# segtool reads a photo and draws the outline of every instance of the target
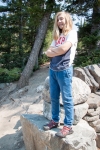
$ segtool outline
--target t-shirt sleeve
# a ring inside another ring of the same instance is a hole
[[[50,46],[55,47],[55,40],[53,40]]]
[[[67,37],[66,41],[68,41],[72,43],[72,45],[76,44],[78,41],[77,35],[77,31],[75,30],[71,30],[73,31],[70,31]]]

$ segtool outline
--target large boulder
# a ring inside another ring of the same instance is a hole
[[[87,101],[88,97],[88,96],[91,92],[91,90],[89,86],[83,81],[80,79],[76,77],[73,77],[72,82],[72,91],[73,95],[74,105],[83,103]],[[44,100],[50,103],[50,99],[49,86],[49,77],[47,77],[45,81],[44,88],[42,93],[43,97]],[[60,101],[62,105],[62,99],[60,95]]]
[[[73,95],[74,105],[83,103],[87,101],[88,97],[91,92],[90,88],[85,82],[80,79],[76,77],[73,77],[72,84],[72,91]]]
[[[69,135],[65,138],[61,139],[61,138],[55,136],[55,133],[59,131],[60,127],[61,128],[63,127],[61,126],[58,128],[47,131],[44,131],[43,129],[43,125],[47,123],[47,119],[41,115],[33,114],[35,115],[24,114],[26,115],[21,115],[21,121],[23,133],[24,142],[25,144],[26,150],[97,150],[96,145],[96,140],[95,142],[96,137],[96,133],[94,129],[88,125],[88,123],[83,120],[82,120],[75,126],[73,126],[73,129],[74,133],[70,135]]]

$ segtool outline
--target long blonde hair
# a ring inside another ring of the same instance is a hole
[[[63,34],[66,35],[67,35],[67,34],[71,29],[72,31],[72,28],[73,24],[72,19],[69,13],[67,12],[58,12],[55,17],[55,19],[53,31],[53,39],[56,40],[59,38],[60,34],[60,29],[58,28],[57,21],[59,15],[64,14],[65,18],[65,23],[66,23],[62,31]]]

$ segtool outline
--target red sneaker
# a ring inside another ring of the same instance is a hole
[[[59,132],[55,134],[55,135],[59,137],[64,138],[68,135],[73,133],[73,132],[72,128],[66,127],[68,126],[63,126],[63,129]]]
[[[49,123],[43,126],[44,130],[49,130],[53,128],[56,128],[61,124],[54,122],[52,119]]]

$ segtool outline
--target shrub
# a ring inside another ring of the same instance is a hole
[[[0,82],[2,83],[6,82],[10,82],[17,81],[19,79],[21,71],[22,70],[18,68],[14,68],[10,70],[4,68],[0,68]]]

